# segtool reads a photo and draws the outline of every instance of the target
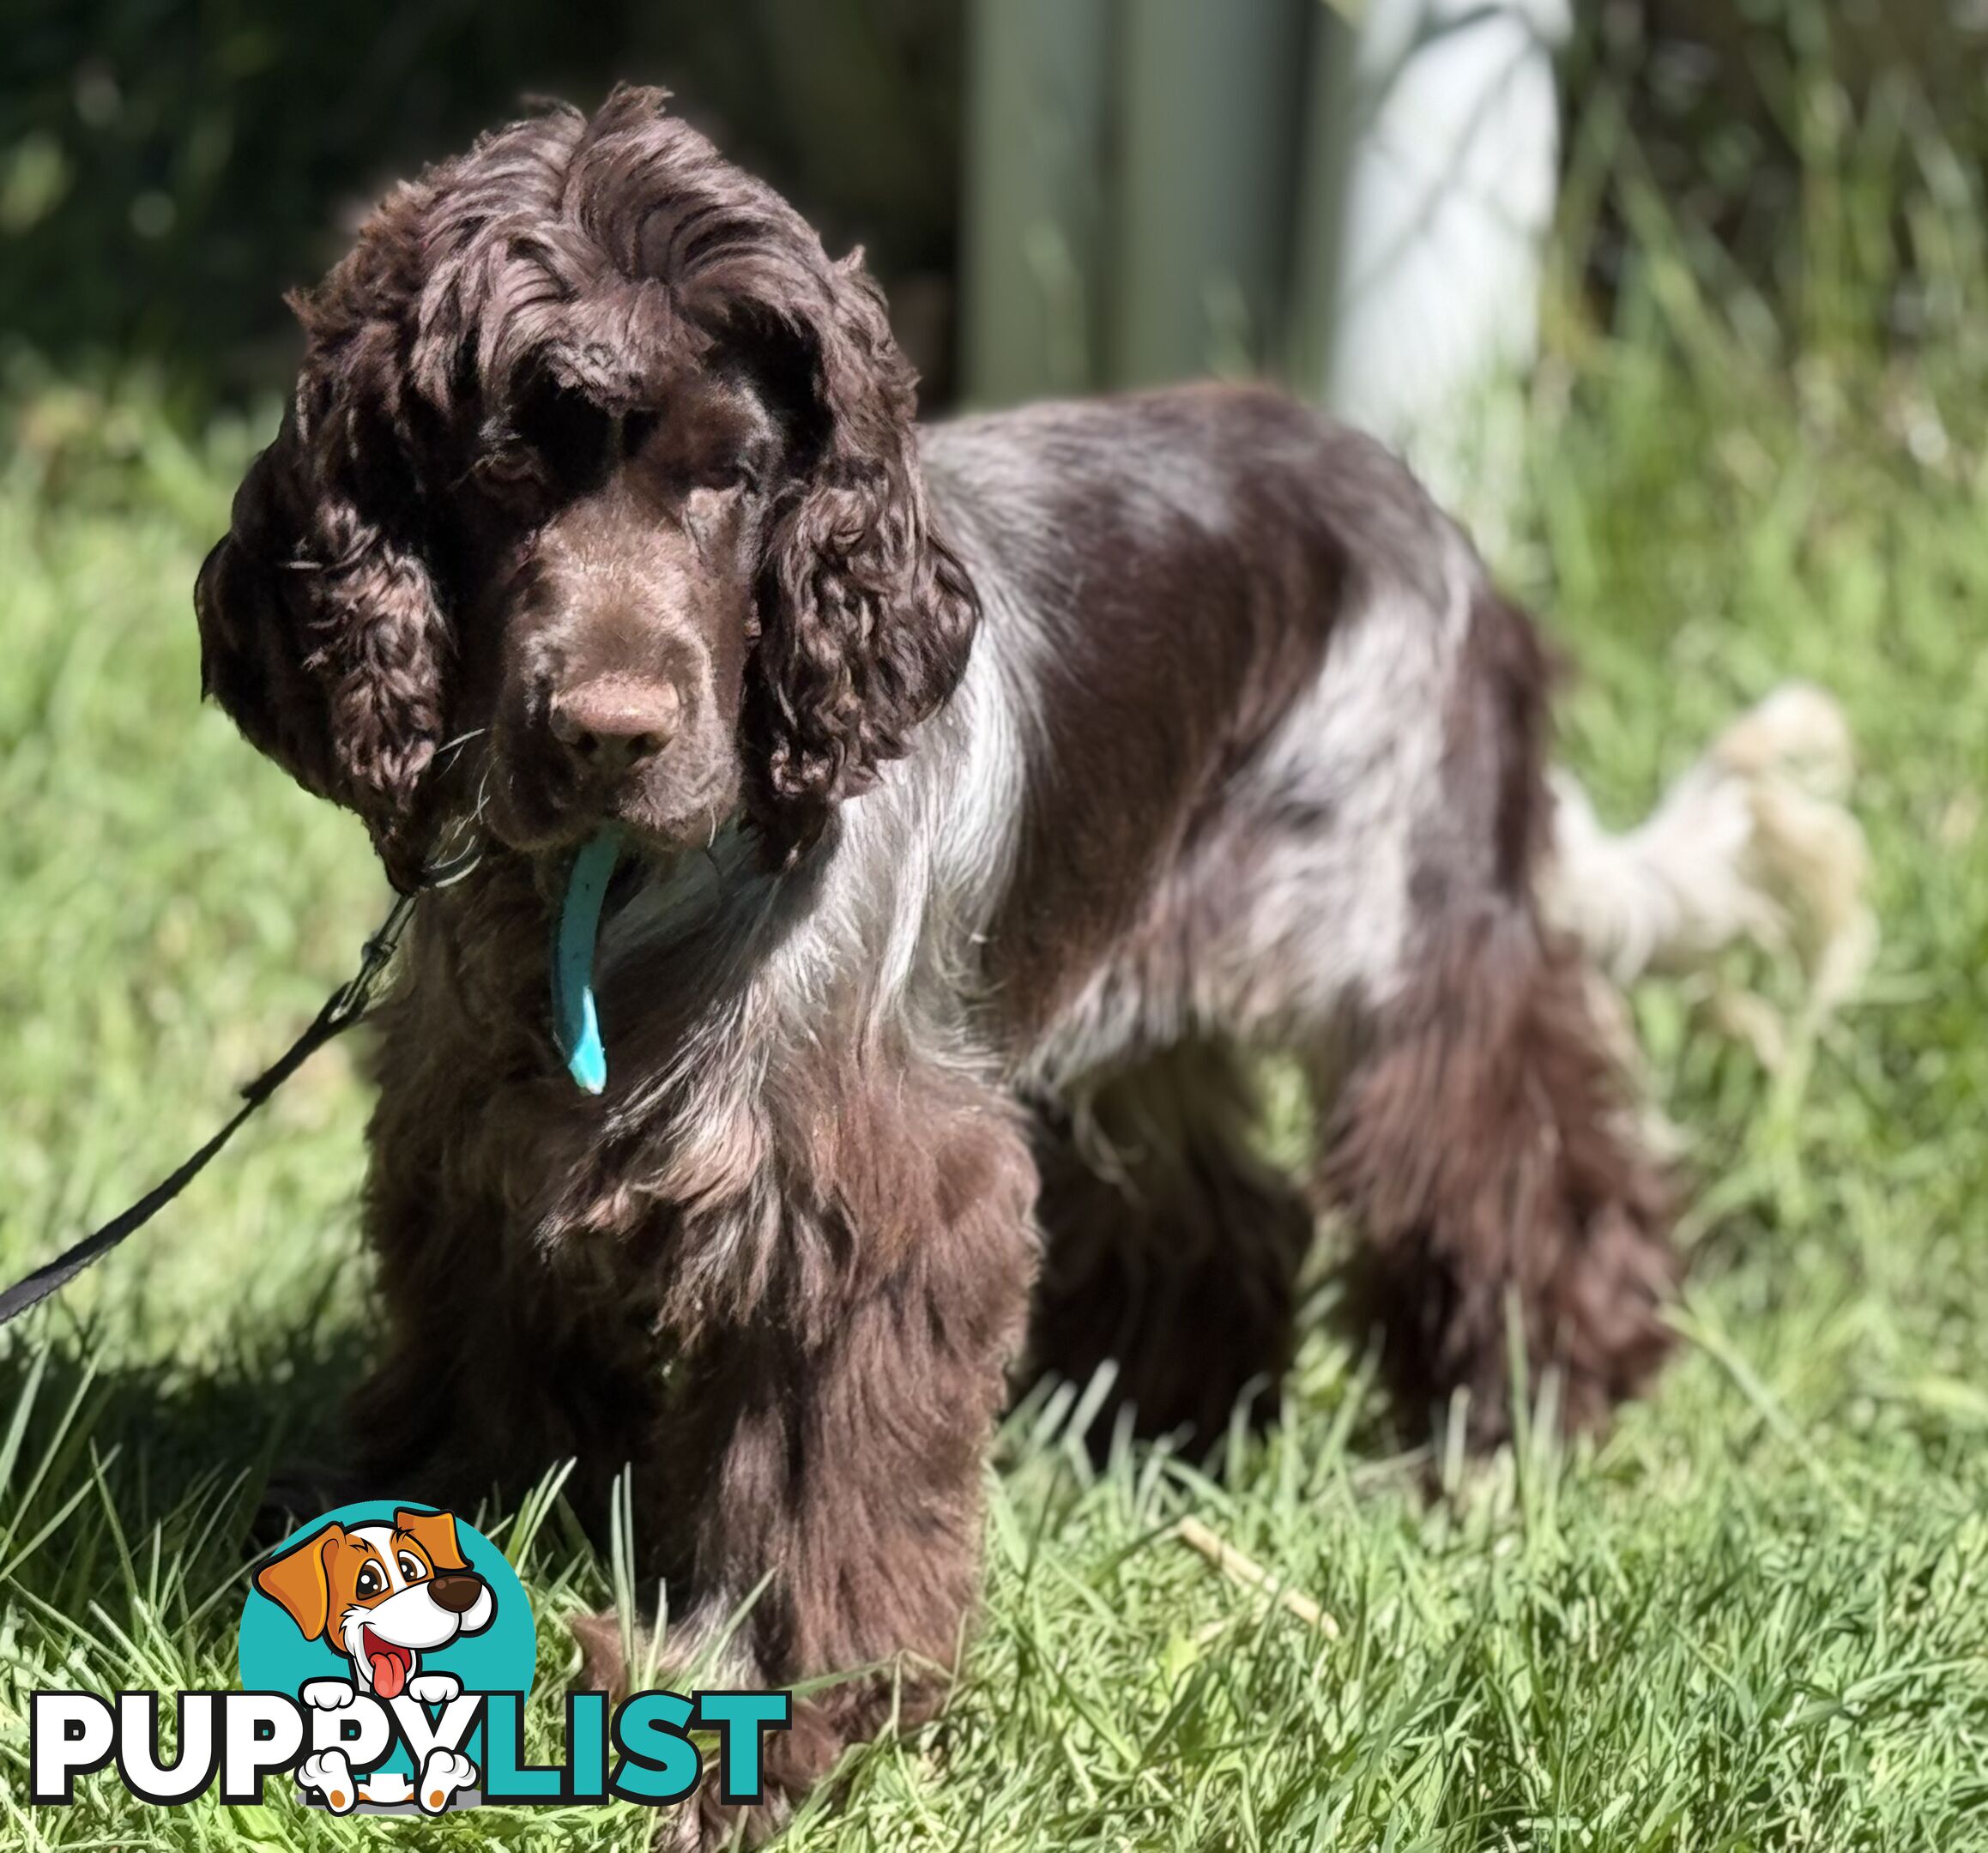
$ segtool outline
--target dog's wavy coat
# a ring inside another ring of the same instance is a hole
[[[1670,1262],[1653,1172],[1628,1132],[1572,951],[1542,927],[1533,887],[1552,824],[1542,771],[1547,667],[1530,624],[1494,595],[1470,546],[1389,456],[1269,391],[1193,389],[915,428],[913,381],[858,258],[832,263],[801,217],[632,89],[590,118],[560,110],[503,130],[384,200],[341,266],[297,303],[309,350],[282,432],[252,468],[198,587],[205,682],[259,748],[360,818],[403,886],[446,825],[473,817],[487,849],[472,877],[423,897],[380,1042],[367,1214],[390,1331],[355,1427],[384,1486],[438,1500],[529,1480],[571,1454],[583,1505],[631,1460],[644,1548],[670,1579],[673,1646],[705,1640],[756,1590],[728,1673],[757,1684],[896,1662],[907,1717],[936,1702],[976,1593],[984,1448],[1026,1335],[1035,1365],[1085,1376],[1108,1358],[1139,1426],[1207,1440],[1285,1363],[1312,1201],[1257,1158],[1249,1050],[1292,1051],[1314,1078],[1321,1118],[1315,1180],[1363,1239],[1359,1282],[1411,1418],[1459,1399],[1480,1441],[1506,1421],[1508,1307],[1574,1423],[1597,1422],[1659,1361]],[[549,920],[572,849],[610,819],[646,853],[604,932],[598,971],[611,1083],[598,1102],[571,1085],[553,1042],[546,974]],[[893,1703],[888,1675],[825,1688],[772,1749],[760,1832]],[[710,1800],[672,1829],[692,1844],[727,1824]]]

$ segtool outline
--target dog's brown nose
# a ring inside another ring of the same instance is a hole
[[[474,1606],[485,1587],[481,1578],[471,1573],[447,1573],[432,1578],[429,1585],[430,1595],[438,1606],[450,1613],[461,1615]]]
[[[550,705],[550,730],[575,757],[592,770],[617,772],[654,755],[670,741],[680,724],[682,705],[680,691],[670,680],[609,674],[556,693]]]

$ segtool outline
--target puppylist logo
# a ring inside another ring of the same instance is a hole
[[[409,1504],[371,1502],[340,1507],[293,1534],[255,1572],[238,1635],[241,1691],[177,1693],[174,1760],[165,1763],[158,1693],[35,1693],[30,1703],[31,1802],[40,1807],[72,1805],[77,1781],[115,1764],[118,1780],[137,1798],[161,1806],[185,1805],[218,1784],[227,1805],[260,1804],[268,1778],[289,1775],[304,1805],[336,1814],[437,1814],[463,1807],[680,1802],[697,1787],[704,1759],[692,1733],[715,1735],[721,1796],[728,1803],[759,1802],[762,1735],[790,1723],[790,1695],[761,1691],[640,1692],[612,1710],[599,1692],[567,1696],[564,1763],[534,1765],[525,1759],[523,1714],[535,1668],[536,1637],[528,1597],[507,1560],[486,1538],[449,1512]]]

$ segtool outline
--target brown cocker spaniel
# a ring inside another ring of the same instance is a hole
[[[671,1591],[670,1661],[696,1654],[756,1590],[720,1682],[772,1685],[884,1664],[808,1696],[770,1756],[749,1836],[775,1826],[848,1742],[938,1702],[976,1597],[985,1451],[1018,1360],[1083,1379],[1110,1359],[1123,1419],[1200,1446],[1273,1387],[1291,1349],[1295,1279],[1322,1198],[1358,1235],[1360,1304],[1416,1424],[1436,1406],[1493,1441],[1508,1419],[1508,1307],[1571,1423],[1595,1424],[1659,1361],[1671,1265],[1654,1172],[1628,1130],[1573,946],[1543,926],[1534,878],[1550,849],[1544,651],[1454,526],[1381,447],[1268,390],[1197,387],[917,426],[912,377],[858,256],[832,263],[802,217],[641,90],[586,115],[559,109],[503,129],[385,198],[341,264],[297,302],[309,348],[282,430],[251,469],[197,588],[206,685],[260,750],[364,820],[394,882],[410,888],[442,839],[473,830],[483,854],[466,879],[423,894],[380,1033],[366,1218],[390,1326],[353,1426],[378,1486],[424,1501],[468,1500],[577,1458],[572,1497],[597,1519],[612,1476],[632,1462],[641,1550]],[[592,962],[608,1077],[599,1096],[574,1085],[555,1031],[547,963],[577,850],[613,824],[625,843]],[[1316,1172],[1294,1184],[1257,1156],[1252,1053],[1302,1062],[1319,1105]],[[683,1846],[712,1845],[737,1819],[710,1795],[665,1825]]]

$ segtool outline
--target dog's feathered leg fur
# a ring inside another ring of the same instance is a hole
[[[1442,1409],[1466,1395],[1468,1434],[1480,1446],[1502,1440],[1513,1416],[1512,1324],[1534,1373],[1551,1370],[1565,1426],[1597,1427],[1657,1368],[1671,1341],[1660,1312],[1678,1271],[1669,1245],[1667,1192],[1628,1115],[1619,1068],[1591,1006],[1580,948],[1542,919],[1537,885],[1551,844],[1552,809],[1544,779],[1547,667],[1540,642],[1521,614],[1483,592],[1473,603],[1462,678],[1449,719],[1446,768],[1449,821],[1483,850],[1435,885],[1397,983],[1368,999],[1343,1081],[1325,1112],[1319,1182],[1361,1238],[1351,1277],[1353,1307],[1385,1336],[1384,1364],[1407,1409]]]

